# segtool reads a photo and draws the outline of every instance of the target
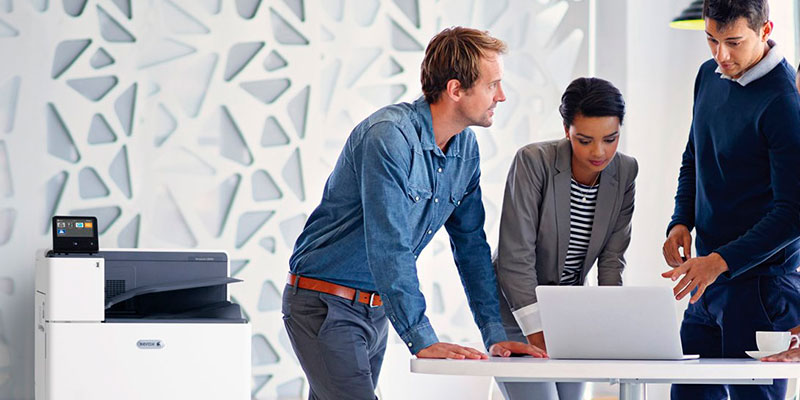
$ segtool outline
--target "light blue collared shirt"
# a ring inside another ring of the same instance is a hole
[[[720,79],[727,79],[738,83],[743,87],[756,80],[764,76],[777,66],[784,58],[777,48],[777,44],[770,38],[767,43],[769,45],[770,49],[764,57],[755,65],[746,71],[738,78],[733,78],[722,73],[718,65],[714,73],[720,74]]]

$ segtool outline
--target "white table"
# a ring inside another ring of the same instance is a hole
[[[620,400],[639,400],[644,398],[645,383],[729,384],[772,384],[773,379],[800,378],[800,363],[768,363],[745,359],[708,359],[677,361],[603,360],[556,360],[525,357],[500,358],[493,357],[487,360],[467,360],[411,359],[411,371],[415,373],[451,375],[492,376],[499,382],[605,382],[618,383],[620,387]]]

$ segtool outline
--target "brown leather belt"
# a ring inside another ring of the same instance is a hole
[[[368,305],[371,307],[378,307],[383,305],[380,297],[377,293],[363,292],[359,290],[321,280],[310,278],[289,273],[287,279],[287,284],[291,286],[300,288],[329,294],[344,298],[352,301],[357,295],[357,301]]]

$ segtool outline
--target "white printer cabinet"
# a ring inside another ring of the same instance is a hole
[[[245,400],[250,398],[251,366],[250,354],[251,334],[249,323],[202,322],[106,322],[104,315],[105,294],[104,261],[103,257],[69,258],[49,257],[39,254],[36,261],[35,396],[36,400],[145,400],[174,399]]]

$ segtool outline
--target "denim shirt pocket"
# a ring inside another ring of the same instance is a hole
[[[432,197],[432,192],[429,188],[420,187],[412,184],[408,184],[407,194],[412,202],[416,204],[423,203],[423,204]]]
[[[423,152],[417,148],[411,148],[411,163],[408,178],[408,184],[409,188],[431,193],[432,182],[430,181],[428,171],[430,167],[428,166]]]

